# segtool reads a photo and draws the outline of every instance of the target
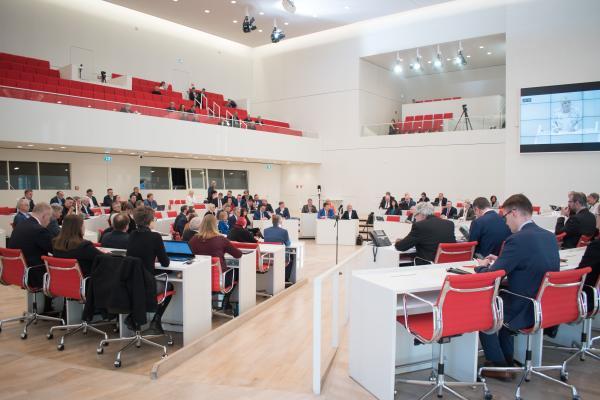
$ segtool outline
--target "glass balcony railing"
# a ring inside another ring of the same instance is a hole
[[[100,110],[125,113],[135,115],[165,118],[189,122],[201,123],[250,130],[295,136],[318,137],[315,132],[304,131],[280,126],[270,125],[249,120],[243,120],[236,118],[230,113],[226,115],[217,116],[210,110],[204,108],[196,107],[185,110],[149,107],[125,102],[120,102],[41,91],[0,85],[0,97],[65,105],[66,106],[88,108]]]
[[[362,126],[361,136],[377,136],[403,134],[418,134],[429,133],[452,132],[461,132],[473,130],[484,130],[503,129],[505,126],[504,114],[481,116],[470,116],[467,121],[464,117],[460,118],[442,119],[398,122],[394,123],[371,124]]]

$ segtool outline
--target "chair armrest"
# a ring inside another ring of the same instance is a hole
[[[531,301],[533,305],[534,309],[534,324],[532,330],[534,332],[539,330],[541,325],[542,320],[541,307],[537,300],[529,297],[517,294],[506,289],[500,289],[500,293],[501,292],[514,296]],[[507,328],[512,329],[511,327],[506,324],[504,324]]]
[[[163,296],[166,297],[166,294],[168,289],[169,277],[167,272],[155,275],[155,279],[160,278],[164,278],[165,280],[165,282]]]
[[[81,299],[84,304],[86,301],[86,293],[87,281],[91,278],[89,277],[85,277],[81,282],[80,293]]]
[[[494,323],[493,327],[489,330],[481,332],[487,334],[491,334],[495,333],[501,329],[503,325],[504,320],[503,305],[503,301],[500,296],[496,296],[495,298],[494,311],[493,309],[494,315]]]
[[[28,289],[26,290],[31,291],[35,289],[40,289],[38,288],[34,288],[30,287],[28,283],[29,281],[29,273],[30,269],[37,268],[46,267],[46,264],[40,264],[38,265],[30,266],[26,267],[24,272],[23,279],[23,287]],[[43,283],[42,288],[44,291],[44,285]],[[45,282],[45,276],[47,273],[44,276],[44,281],[42,282]]]
[[[434,341],[438,340],[438,337],[441,332],[441,325],[439,319],[439,312],[437,306],[433,303],[426,300],[418,296],[411,293],[405,293],[403,296],[403,312],[406,330],[411,334],[415,336],[424,343],[430,343]],[[418,335],[412,332],[409,326],[408,319],[407,309],[406,304],[407,296],[412,298],[424,304],[426,304],[431,308],[433,316],[433,321],[434,325],[433,334],[431,339],[425,339]]]
[[[594,307],[591,311],[591,316],[593,316],[597,315],[600,310],[600,294],[597,287],[590,285],[584,285],[584,287],[587,287],[591,289],[593,294],[593,307]],[[588,310],[586,311],[589,311],[589,306],[587,303],[587,296],[584,296]]]

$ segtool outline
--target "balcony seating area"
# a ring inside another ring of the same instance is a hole
[[[404,122],[396,122],[395,127],[397,133],[403,134],[416,133],[439,132],[444,131],[444,124],[453,119],[453,113],[443,113],[438,114],[415,115],[405,116]]]
[[[440,101],[457,100],[462,98],[460,97],[452,97],[448,98],[439,98],[433,99],[419,100],[415,100],[415,103],[420,103],[435,102]]]
[[[132,90],[123,89],[105,85],[60,78],[59,70],[51,69],[48,61],[0,52],[0,86],[8,87],[0,91],[0,97],[7,97],[46,102],[111,111],[121,111],[125,104],[130,104],[132,112],[144,115],[204,123],[228,125],[222,120],[230,118],[237,112],[238,118],[242,121],[249,117],[247,110],[227,107],[223,94],[205,92],[206,100],[202,100],[202,108],[195,108],[193,113],[179,113],[166,110],[170,102],[174,102],[178,110],[181,104],[188,110],[192,109],[193,102],[185,98],[181,92],[173,91],[171,85],[159,95],[151,92],[161,83],[134,77],[132,81]],[[262,119],[262,125],[256,124],[256,131],[302,136],[302,131],[291,129],[288,123],[278,121]],[[122,75],[111,74],[113,79]],[[256,118],[250,117],[251,121],[256,122]],[[242,122],[241,127],[249,126]]]

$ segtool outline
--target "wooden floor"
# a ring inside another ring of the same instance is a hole
[[[12,324],[5,327],[0,335],[0,399],[107,399],[133,398],[148,399],[303,399],[316,398],[311,393],[312,309],[312,285],[308,284],[276,303],[207,349],[155,381],[150,380],[147,373],[151,364],[157,360],[157,351],[147,348],[135,349],[123,356],[123,368],[116,370],[111,366],[116,345],[102,356],[95,355],[96,338],[79,336],[67,340],[65,352],[57,352],[54,342],[48,342],[44,335],[49,324],[42,323],[31,329],[29,339],[23,341],[17,337],[21,324]],[[347,375],[348,361],[346,330],[343,330],[342,342],[327,378],[321,399],[374,399],[371,395]],[[570,381],[578,387],[582,399],[600,399],[600,362],[589,361],[572,363]],[[334,264],[335,251],[333,246],[316,246],[313,241],[306,241],[305,275],[309,280]],[[523,398],[530,400],[570,399],[570,393],[556,385],[533,379],[522,391]],[[23,292],[0,286],[0,318],[19,314],[24,304]],[[496,399],[513,399],[513,389],[516,383],[489,381]],[[424,388],[403,385],[398,387],[398,399],[417,399]],[[544,362],[559,361],[563,356],[562,352],[546,351]],[[481,399],[481,392],[468,389],[461,392],[470,399]],[[354,252],[355,247],[340,247],[340,260]],[[427,371],[409,375],[418,378],[427,378]]]

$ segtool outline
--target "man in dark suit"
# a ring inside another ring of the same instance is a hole
[[[590,309],[590,305],[592,305],[594,301],[594,292],[587,286],[595,286],[599,276],[600,276],[600,238],[591,242],[587,247],[584,253],[578,268],[592,267],[592,271],[586,276],[584,290],[586,294],[587,298],[588,309]]]
[[[390,192],[386,192],[386,193],[382,198],[380,202],[379,208],[382,209],[388,210],[391,206],[392,201],[394,198],[395,197],[391,196]]]
[[[307,202],[307,204],[302,207],[301,212],[302,213],[317,213],[318,211],[316,207],[316,206],[313,205],[313,203],[312,199],[308,199]]]
[[[285,208],[285,204],[282,200],[278,203],[279,207],[275,210],[275,214],[280,216],[285,219],[289,219],[290,217],[289,209],[286,206]]]
[[[17,211],[14,217],[13,222],[13,228],[24,221],[25,221],[30,218],[29,209],[29,202],[27,199],[23,198],[18,200],[17,207]]]
[[[440,243],[455,243],[454,223],[434,216],[434,208],[429,202],[421,202],[415,206],[414,217],[414,222],[410,232],[405,238],[396,240],[395,247],[398,251],[405,251],[413,247],[416,247],[416,252],[415,263],[420,265],[429,263],[434,261],[437,250]]]
[[[101,241],[102,247],[120,249],[127,249],[129,239],[129,235],[127,232],[129,226],[130,220],[128,216],[124,213],[116,214],[113,219],[112,224],[113,230],[103,235]]]
[[[99,204],[97,200],[94,195],[94,193],[92,189],[87,189],[86,194],[86,195],[90,202],[90,207],[99,207]]]
[[[140,191],[139,187],[134,187],[132,192],[129,197],[131,198],[131,197],[135,195],[136,199],[134,203],[138,201],[142,201],[143,203],[143,197]]]
[[[29,283],[32,287],[41,288],[42,284],[43,276],[46,271],[41,256],[46,255],[52,251],[51,234],[46,228],[50,221],[52,214],[52,209],[48,204],[43,202],[37,204],[28,219],[18,224],[12,232],[7,248],[17,249],[21,249],[26,263],[28,267],[34,267],[29,272]]]
[[[491,254],[498,256],[503,242],[512,234],[504,220],[496,211],[492,209],[489,200],[483,197],[478,197],[473,202],[473,209],[477,218],[473,220],[470,226],[469,236],[468,241],[477,241],[478,243],[475,249],[475,253],[480,254],[483,258]]]
[[[215,193],[217,192],[216,187],[216,181],[212,180],[214,181],[211,181],[208,191],[207,200],[210,202],[212,202],[213,198],[213,193]]]
[[[289,238],[289,234],[287,230],[281,227],[281,216],[277,215],[273,215],[272,220],[272,227],[266,228],[264,231],[264,241],[267,242],[281,243],[287,247],[291,245],[291,242]],[[291,271],[292,270],[290,260],[286,257],[285,279],[286,283],[290,281]]]
[[[403,198],[400,202],[398,207],[402,210],[409,210],[416,205],[416,203],[411,197],[409,193],[405,193],[404,197]]]
[[[240,217],[240,208],[236,207],[231,214],[228,219],[228,224],[230,229],[232,229],[235,224]]]
[[[261,220],[270,219],[271,217],[269,213],[268,213],[266,209],[266,205],[262,204],[261,203],[260,209],[256,211],[255,212],[253,216],[254,220]]]
[[[444,216],[448,219],[456,219],[458,214],[457,210],[453,205],[451,201],[447,201],[445,207],[444,205],[440,214]]]
[[[188,206],[183,204],[180,208],[180,212],[177,216],[174,222],[174,230],[178,232],[179,232],[180,235],[183,235],[184,228],[187,222],[187,217],[186,212],[187,214]]]
[[[558,218],[555,229],[556,235],[566,232],[566,235],[563,241],[563,249],[575,248],[581,236],[584,235],[594,238],[596,231],[596,220],[594,215],[587,209],[587,199],[584,193],[578,192],[573,192],[569,194],[568,207],[563,208],[561,211],[562,216]],[[571,213],[575,214],[569,217]]]
[[[107,195],[104,197],[103,201],[102,206],[109,207],[111,207],[112,203],[116,200],[116,196],[114,196],[112,187],[111,189],[110,187],[108,190],[107,188]]]
[[[268,201],[267,199],[262,199],[260,204],[264,205],[266,207],[266,211],[267,211],[272,214],[275,213],[275,212],[272,206]]]
[[[219,193],[213,192],[213,198],[211,202],[213,204],[214,204],[216,209],[218,210],[222,209],[223,205],[225,202],[223,199],[223,195],[220,191]]]
[[[35,205],[35,204],[32,197],[33,197],[33,193],[32,189],[26,189],[24,192],[24,196],[23,198],[28,200],[29,204],[29,210],[27,211],[31,212],[34,209]]]
[[[64,206],[65,200],[64,192],[62,191],[57,191],[55,196],[54,197],[50,199],[50,204],[59,204],[60,206]]]
[[[520,296],[535,297],[545,273],[552,271],[559,271],[560,265],[558,245],[554,235],[550,232],[537,226],[532,220],[533,207],[528,198],[521,194],[517,194],[509,197],[502,206],[506,222],[513,234],[506,239],[503,250],[499,256],[489,255],[484,259],[479,261],[480,267],[476,268],[477,272],[488,272],[502,270],[506,271],[508,283],[508,290]],[[512,331],[532,326],[534,322],[534,312],[532,303],[528,300],[521,297],[507,294],[504,303],[504,322],[510,329],[504,327],[498,332],[494,334],[486,334],[480,333],[480,340],[487,360],[491,362],[493,366],[512,366],[514,346]],[[509,378],[510,374],[505,372],[491,371],[484,371],[484,376],[500,378]]]
[[[231,198],[233,202],[234,196],[233,198],[232,191],[230,190],[228,190],[226,195],[223,198],[223,203],[227,203],[229,198]]]
[[[442,206],[442,207],[447,205],[447,198],[445,198],[443,193],[440,192],[437,198],[435,198],[432,204],[435,206]]]
[[[350,204],[347,205],[347,210],[343,212],[341,219],[346,220],[355,219],[359,219],[356,211],[354,210],[352,205]]]

